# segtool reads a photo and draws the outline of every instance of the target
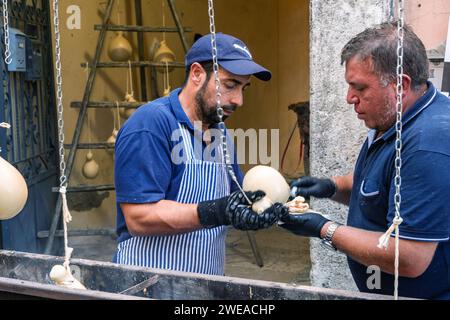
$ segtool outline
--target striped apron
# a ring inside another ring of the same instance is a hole
[[[175,235],[159,236],[133,237],[118,244],[117,257],[117,262],[121,264],[134,265],[156,268],[199,273],[219,275],[224,275],[225,253],[225,240],[227,227],[223,226],[209,229],[201,229],[193,232]],[[225,165],[222,163],[199,160],[195,158],[191,140],[191,135],[186,127],[179,124],[182,135],[182,139],[187,158],[185,164],[185,168],[177,195],[176,201],[182,203],[197,203],[201,201],[216,199],[230,194],[230,186]]]

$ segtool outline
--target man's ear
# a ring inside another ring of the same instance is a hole
[[[190,81],[196,86],[202,86],[206,78],[206,73],[202,66],[198,63],[196,62],[192,64],[190,68],[190,73],[189,78],[190,76]]]
[[[403,74],[402,80],[403,92],[403,96],[404,98],[406,94],[410,92],[412,88],[411,87],[412,82],[411,77],[405,74]]]

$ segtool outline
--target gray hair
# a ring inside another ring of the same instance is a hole
[[[341,54],[341,64],[347,63],[350,59],[356,56],[363,61],[369,58],[372,60],[373,70],[380,78],[380,83],[385,86],[391,81],[396,80],[397,54],[397,22],[386,22],[372,28],[368,28],[351,39],[343,48]],[[404,28],[403,59],[403,73],[412,78],[412,89],[416,90],[420,85],[425,84],[429,77],[429,64],[425,48],[422,42],[409,26],[405,24]]]

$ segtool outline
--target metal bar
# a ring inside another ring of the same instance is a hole
[[[66,173],[67,180],[69,180],[75,157],[76,151],[76,146],[78,143],[81,133],[82,127],[87,110],[87,105],[90,97],[94,82],[96,73],[96,69],[102,50],[106,36],[106,29],[102,28],[99,35],[95,54],[89,74],[88,80],[86,84],[83,99],[83,103],[78,118],[72,142],[72,147],[70,150],[67,162],[65,175]],[[44,252],[50,255],[53,244],[54,236],[60,217],[62,205],[61,196],[59,196],[57,201],[55,213],[53,217],[50,229],[50,234]],[[108,0],[102,25],[108,24],[115,0]]]
[[[127,68],[129,67],[129,63],[127,62],[99,62],[96,64],[96,68]],[[165,67],[166,63],[150,61],[135,61],[130,63],[132,68],[133,67]],[[169,62],[166,64],[170,67],[179,68],[183,68],[185,67],[184,63],[178,62]],[[86,67],[86,63],[81,63],[80,66],[84,68]],[[95,68],[91,65],[89,65],[90,68]]]
[[[186,54],[189,48],[184,34],[184,32],[183,27],[176,11],[174,0],[167,0],[169,6],[176,25],[178,30],[179,35],[185,52]]]
[[[117,106],[116,102],[102,101],[90,101],[87,106],[89,108],[116,108]],[[122,102],[118,102],[118,106],[120,108],[136,108],[144,104],[146,102],[130,102],[120,101]],[[70,106],[73,108],[81,108],[82,104],[82,101],[73,101]]]
[[[113,229],[86,229],[84,230],[68,230],[68,236],[74,237],[81,236],[115,236],[117,232]],[[37,233],[37,237],[41,239],[44,238],[48,238],[49,236],[49,231],[40,231]],[[56,230],[54,236],[57,237],[63,237],[64,235],[64,230]]]
[[[147,32],[160,33],[164,32],[169,33],[175,33],[179,32],[178,28],[164,27],[153,27],[138,25],[106,25],[105,28],[109,31],[115,31],[138,32]],[[186,27],[184,27],[183,30],[185,32],[192,32],[192,28]],[[95,25],[94,28],[96,30],[100,30],[102,29],[102,25]]]
[[[120,292],[120,294],[133,295],[157,283],[159,278],[158,274],[148,279],[143,281],[140,283],[127,289]]]
[[[140,67],[141,101],[147,101],[147,88],[146,79],[145,68],[141,67]],[[137,36],[138,42],[138,56],[140,61],[145,60],[144,43],[144,35],[141,31]],[[142,26],[143,22],[142,15],[142,11],[141,0],[135,0],[135,9],[136,23],[140,26]]]
[[[114,149],[115,145],[114,143],[109,143],[106,142],[102,143],[80,143],[77,145],[77,149]],[[64,146],[67,150],[68,149],[72,148],[72,144],[64,144]]]
[[[84,185],[80,186],[77,186],[67,187],[67,193],[80,192],[100,191],[104,191],[115,190],[115,186],[113,185],[96,185],[98,186],[90,185]],[[59,187],[53,187],[51,192],[59,192]]]
[[[258,248],[257,245],[256,240],[253,233],[249,231],[246,231],[251,247],[253,253],[255,257],[257,265],[262,268],[264,264]]]

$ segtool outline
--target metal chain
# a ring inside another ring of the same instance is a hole
[[[395,152],[396,150],[395,163],[395,172],[396,172],[394,180],[395,190],[394,200],[395,208],[395,217],[393,222],[396,226],[395,247],[395,271],[394,294],[394,298],[398,300],[398,284],[399,252],[399,237],[398,226],[403,222],[400,214],[401,196],[400,190],[402,181],[401,177],[402,157],[401,159],[402,141],[402,122],[403,100],[403,61],[404,49],[403,45],[404,41],[404,13],[403,0],[398,0],[398,14],[397,31],[398,35],[397,42],[397,84],[396,88],[397,94],[396,122],[395,127],[396,131]]]
[[[208,12],[210,25],[211,41],[212,53],[213,69],[215,80],[216,98],[216,102],[217,108],[216,110],[219,121],[218,126],[221,132],[223,159],[230,177],[235,183],[238,187],[249,204],[253,203],[248,199],[248,198],[240,185],[234,172],[228,150],[226,132],[226,128],[223,119],[224,111],[221,105],[221,85],[219,75],[218,53],[217,48],[215,25],[215,21],[214,6],[213,0],[208,0]]]
[[[10,47],[9,32],[9,28],[8,7],[8,0],[3,0],[3,18],[4,34],[5,54],[5,60],[4,58],[5,63],[9,65],[12,61]]]
[[[54,20],[55,46],[55,54],[56,58],[55,63],[56,72],[57,100],[58,130],[59,153],[60,161],[60,186],[64,188],[67,182],[67,178],[65,174],[66,165],[64,157],[64,139],[65,141],[64,132],[63,107],[62,94],[62,85],[61,64],[60,41],[59,18],[59,0],[53,0]]]

